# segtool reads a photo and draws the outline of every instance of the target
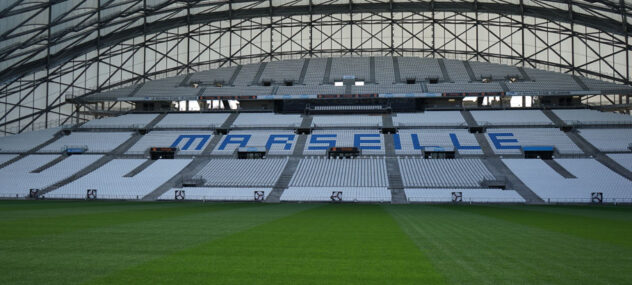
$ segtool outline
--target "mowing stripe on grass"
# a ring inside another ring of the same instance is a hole
[[[135,223],[184,215],[188,215],[226,209],[231,209],[235,207],[252,207],[254,204],[238,204],[240,205],[219,204],[212,207],[205,207],[200,203],[191,204],[177,203],[165,204],[147,207],[145,203],[141,204],[139,203],[135,205],[128,205],[112,208],[108,208],[107,212],[100,211],[95,206],[95,211],[91,211],[80,213],[75,213],[75,209],[69,209],[53,216],[47,215],[41,215],[34,217],[22,219],[10,219],[0,221],[0,228],[12,229],[7,231],[0,231],[0,241],[20,239],[37,236],[55,234],[74,231],[82,229],[109,226],[128,223]]]
[[[451,284],[630,284],[632,280],[630,272],[632,265],[632,251],[628,248],[560,233],[509,221],[515,211],[508,210],[503,213],[501,208],[497,215],[504,215],[504,219],[478,214],[475,207],[461,206],[401,205],[403,206],[387,206],[388,211],[392,214],[404,230]],[[548,217],[535,215],[533,219],[538,222]]]
[[[195,283],[230,284],[415,284],[442,284],[443,279],[413,243],[401,230],[389,214],[378,205],[323,205],[211,242],[138,266],[100,280],[99,284],[124,283],[175,283],[188,284]]]
[[[124,269],[192,247],[292,214],[310,207],[305,205],[230,204],[213,204],[179,203],[179,207],[174,209],[171,205],[164,205],[171,214],[165,215],[157,213],[157,219],[144,219],[122,223],[101,223],[97,226],[15,240],[3,241],[0,245],[0,284],[75,284],[84,283],[92,279],[102,277]],[[65,227],[65,221],[53,220],[49,226]],[[130,218],[139,213],[133,212],[126,212]],[[93,217],[97,219],[102,218],[108,220],[108,215]]]
[[[624,246],[632,249],[632,221],[619,218],[607,218],[607,216],[620,217],[620,213],[609,208],[597,207],[586,207],[580,216],[574,208],[568,208],[566,212],[561,207],[556,213],[541,206],[532,207],[516,206],[507,206],[501,207],[490,205],[477,205],[466,207],[450,207],[456,209],[470,213],[487,216],[533,227],[537,227],[546,230],[576,236],[581,238],[610,243],[614,245]],[[632,208],[626,207],[624,209],[631,209],[627,211],[628,215],[632,216]],[[593,215],[586,214],[594,211]]]

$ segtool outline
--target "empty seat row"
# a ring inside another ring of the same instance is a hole
[[[258,159],[254,160],[240,159],[213,159],[201,170],[194,176],[204,178],[206,186],[246,186],[271,187],[275,184],[282,172],[287,162],[287,159]]]
[[[495,178],[480,159],[432,159],[410,158],[398,158],[402,179],[405,187],[434,187],[438,188],[481,187],[480,184],[483,180],[494,180]]]
[[[591,194],[596,192],[603,193],[603,202],[632,202],[632,181],[629,180],[617,174],[604,165],[593,159],[554,159],[557,163],[576,178],[566,178],[560,175],[542,160],[528,159],[503,159],[503,161],[518,178],[537,195],[547,202],[591,202]]]
[[[154,162],[142,171],[131,177],[124,177],[129,173],[147,161],[143,159],[114,159],[101,167],[78,179],[47,194],[46,197],[55,198],[85,198],[87,189],[97,189],[97,198],[112,199],[141,199],[162,185],[178,173],[192,161],[190,159],[158,160]]]
[[[384,159],[371,158],[367,159],[335,159],[313,158],[307,158],[301,160],[295,173],[290,182],[290,186],[297,187],[382,187],[388,186],[386,167]]]

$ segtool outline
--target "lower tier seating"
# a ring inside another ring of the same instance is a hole
[[[552,202],[591,202],[591,193],[595,192],[599,192],[603,193],[603,202],[632,202],[632,182],[612,171],[604,165],[593,159],[556,159],[555,161],[577,178],[566,178],[560,175],[542,160],[530,159],[503,159],[503,161],[520,180],[536,194],[544,200]]]
[[[355,159],[337,159],[315,158],[307,158],[300,161],[296,172],[290,182],[290,186],[297,187],[388,187],[388,182],[385,160],[381,158]]]
[[[620,154],[608,154],[608,156],[619,164],[624,167],[630,171],[632,171],[632,153],[624,153]]]
[[[604,152],[629,152],[632,144],[632,129],[626,129],[622,128],[620,129],[579,129],[579,134],[595,147]]]
[[[287,162],[287,158],[281,159],[269,159],[258,159],[254,160],[250,159],[212,159],[202,170],[197,173],[195,177],[200,177],[204,179],[206,186],[227,187],[239,186],[262,187],[272,187],[278,179],[282,172]]]
[[[281,197],[281,201],[312,201],[317,202],[332,201],[332,195],[335,192],[343,192],[339,194],[335,193],[336,197],[340,197],[340,202],[391,202],[391,196],[390,192],[387,188],[379,187],[290,187],[284,191]]]
[[[475,189],[443,188],[406,188],[405,190],[406,196],[409,202],[452,202],[455,197],[453,197],[453,191],[457,196],[460,191],[462,202],[487,203],[507,202],[512,203],[522,203],[526,201],[515,190],[487,189]]]
[[[251,201],[255,200],[255,192],[259,191],[263,193],[263,199],[266,199],[272,190],[272,188],[227,188],[205,187],[188,187],[186,188],[170,189],[158,198],[160,200],[176,200],[176,191],[182,190],[184,193],[183,200],[193,200],[216,201]]]
[[[480,183],[484,180],[494,180],[494,177],[480,159],[432,159],[410,158],[398,158],[403,182],[405,187],[427,187],[444,188],[465,187],[480,188]]]
[[[46,197],[53,198],[85,198],[87,189],[97,189],[97,198],[110,199],[140,199],[148,194],[166,182],[190,163],[191,159],[158,160],[154,162],[145,169],[131,177],[123,177],[147,161],[143,159],[115,159],[90,173],[46,195]]]
[[[37,173],[32,172],[60,158],[60,155],[29,155],[1,169],[0,170],[0,196],[5,197],[26,197],[29,193],[29,189],[43,189],[60,181],[67,178],[101,158],[101,155],[75,155],[68,157]]]

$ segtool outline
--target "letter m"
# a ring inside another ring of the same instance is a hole
[[[194,142],[195,140],[200,139],[200,141],[196,147],[195,150],[201,150],[205,143],[210,139],[210,135],[180,135],[173,143],[170,147],[178,147],[178,145],[182,142],[186,140],[186,141],[184,145],[181,149],[182,150],[188,150]]]

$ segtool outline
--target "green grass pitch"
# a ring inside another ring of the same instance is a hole
[[[293,284],[632,284],[632,207],[623,206],[422,205],[310,204],[234,204],[53,201],[0,201],[0,284]]]

